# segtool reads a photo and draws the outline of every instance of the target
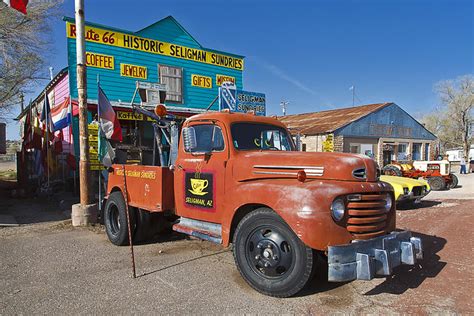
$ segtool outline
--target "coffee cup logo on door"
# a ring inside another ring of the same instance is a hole
[[[205,208],[212,209],[214,208],[214,190],[213,173],[204,173],[186,172],[185,175],[185,203],[192,206]]]

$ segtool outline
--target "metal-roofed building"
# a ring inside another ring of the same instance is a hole
[[[309,113],[282,116],[277,118],[287,125],[293,136],[299,138],[302,151],[332,151],[365,154],[377,160],[380,165],[384,165],[394,161],[429,160],[435,157],[437,137],[429,131],[420,123],[395,103],[378,103],[353,107]]]

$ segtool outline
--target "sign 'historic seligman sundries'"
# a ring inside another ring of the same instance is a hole
[[[215,52],[203,50],[165,42],[124,33],[88,26],[85,27],[86,36],[86,41],[92,42],[129,49],[184,59],[233,69],[242,71],[244,67],[244,62],[242,58],[220,54]],[[76,38],[76,27],[74,23],[67,22],[67,38]]]

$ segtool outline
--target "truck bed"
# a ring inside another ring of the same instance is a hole
[[[174,174],[167,167],[136,165],[119,165],[115,164],[111,167],[115,170],[109,173],[107,189],[108,194],[115,190],[120,189],[123,193],[124,179],[126,181],[128,196],[128,201],[129,205],[135,207],[147,210],[151,212],[158,212],[174,210]]]

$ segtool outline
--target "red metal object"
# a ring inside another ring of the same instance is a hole
[[[182,127],[204,124],[214,124],[222,130],[225,143],[225,150],[213,152],[209,155],[185,152],[182,138],[180,139],[178,155],[174,168],[136,165],[127,166],[126,174],[128,187],[129,205],[153,212],[168,211],[178,216],[222,225],[222,244],[228,245],[237,224],[245,212],[263,206],[274,210],[306,245],[314,249],[325,251],[331,245],[345,244],[355,239],[365,239],[391,232],[395,229],[395,206],[385,209],[385,199],[388,193],[393,199],[393,193],[390,186],[378,181],[376,165],[372,159],[357,155],[338,153],[319,153],[265,150],[238,150],[234,147],[230,128],[233,123],[240,122],[270,124],[286,129],[284,124],[272,118],[245,114],[229,113],[207,113],[190,117]],[[344,198],[356,195],[361,200],[349,202],[348,214],[341,220],[335,223],[330,214],[331,204],[338,197]],[[123,190],[121,166],[113,165],[114,171],[109,175],[108,194],[114,190]],[[357,178],[353,171],[364,169],[366,174]],[[189,199],[189,190],[194,190],[195,198]],[[200,194],[212,197],[210,199],[200,198]],[[305,182],[299,175],[305,172]]]

